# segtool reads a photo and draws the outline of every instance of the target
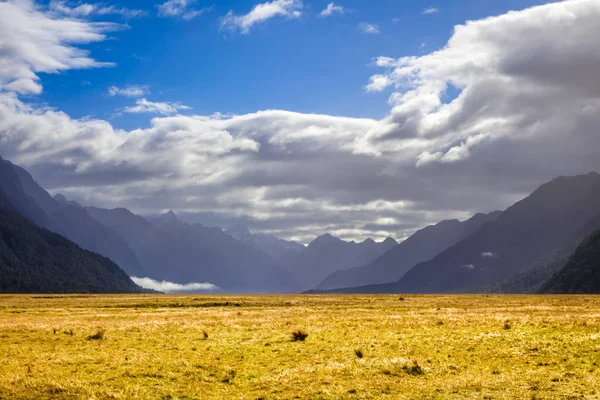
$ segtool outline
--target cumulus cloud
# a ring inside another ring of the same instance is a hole
[[[171,114],[175,114],[181,110],[187,110],[191,108],[178,102],[171,103],[169,102],[155,102],[149,101],[145,98],[141,98],[136,101],[136,105],[124,108],[124,111],[128,113],[149,113],[167,115]],[[137,97],[137,91],[133,90],[129,93],[133,97]]]
[[[301,10],[304,4],[299,0],[272,0],[274,1],[257,4],[249,13],[242,15],[235,15],[232,10],[221,20],[221,28],[233,31],[239,30],[243,34],[249,33],[252,27],[257,24],[263,23],[275,17],[282,17],[290,19],[298,18],[302,15]]]
[[[422,11],[422,14],[427,15],[435,14],[439,13],[439,9],[438,8],[430,7],[431,8],[427,8]]]
[[[375,75],[370,77],[370,81],[366,88],[367,92],[377,92],[382,91],[394,83],[388,76],[384,75]]]
[[[362,32],[366,34],[376,34],[380,33],[379,25],[363,22],[362,22],[358,24],[358,29]]]
[[[53,12],[73,17],[87,17],[93,15],[97,15],[101,16],[108,15],[118,15],[127,18],[135,18],[147,15],[147,11],[136,9],[130,9],[125,7],[121,7],[113,5],[109,6],[101,6],[97,4],[81,3],[76,3],[76,6],[65,1],[57,0],[53,0],[49,3],[49,7]]]
[[[140,278],[131,276],[131,279],[139,286],[146,289],[150,289],[166,293],[198,292],[203,291],[214,291],[220,288],[210,283],[193,283],[182,284],[166,281],[158,281],[151,278]]]
[[[118,95],[128,97],[141,97],[149,93],[149,89],[148,86],[138,85],[131,85],[121,88],[114,86],[110,86],[108,89],[108,94],[113,97]]]
[[[185,20],[190,20],[201,15],[207,11],[211,9],[211,7],[199,8],[194,7],[196,0],[167,0],[167,1],[157,6],[158,8],[158,15],[161,17],[179,17]]]
[[[328,17],[336,13],[342,14],[346,11],[345,10],[342,6],[336,5],[332,2],[327,5],[327,7],[318,14],[322,17]]]
[[[105,32],[121,29],[121,25],[108,23],[93,23],[70,19],[62,19],[41,11],[32,0],[8,0],[0,3],[0,63],[0,89],[26,94],[38,94],[42,92],[42,86],[39,82],[38,73],[57,73],[71,69],[82,69],[114,66],[111,62],[99,62],[88,56],[88,51],[72,46],[76,44],[86,44],[105,40]]]
[[[49,19],[61,26],[74,20],[49,17],[32,7],[28,12],[38,17],[24,19],[23,35],[12,36],[7,43],[20,51],[0,51],[3,90],[0,94],[0,152],[2,156],[29,169],[42,186],[85,204],[107,207],[125,206],[136,212],[151,214],[167,209],[208,226],[229,226],[240,222],[257,232],[266,232],[306,242],[327,230],[346,239],[403,237],[428,224],[451,218],[465,219],[475,212],[505,208],[553,177],[599,170],[600,82],[596,76],[600,66],[600,37],[594,33],[600,16],[600,2],[575,0],[530,8],[457,26],[445,47],[427,54],[399,58],[379,57],[374,62],[378,77],[372,90],[390,90],[390,114],[381,120],[298,113],[280,110],[265,110],[243,115],[178,115],[177,107],[151,119],[147,127],[131,130],[119,130],[106,121],[92,118],[75,119],[61,111],[27,102],[16,94],[22,82],[11,91],[7,86],[20,76],[4,72],[23,68],[33,74],[40,71],[29,63],[26,49],[37,49],[40,43],[28,33],[38,20]],[[12,20],[0,12],[0,32],[12,32],[5,27]],[[91,23],[75,21],[77,28],[87,32]],[[59,56],[63,51],[42,53],[45,59]],[[0,11],[11,10],[14,3],[0,3]],[[79,67],[79,63],[66,63],[62,70]],[[54,29],[49,32],[39,34],[40,40],[53,35]],[[140,109],[153,102],[141,98]]]

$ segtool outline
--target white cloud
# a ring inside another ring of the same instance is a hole
[[[172,102],[154,102],[148,101],[145,97],[137,100],[135,106],[127,107],[123,110],[126,112],[129,113],[150,113],[166,115],[172,114],[176,114],[180,110],[187,110],[191,108],[182,104],[178,102],[170,103]]]
[[[106,31],[121,29],[120,25],[107,23],[93,23],[70,19],[61,19],[41,11],[31,0],[12,0],[0,2],[0,89],[23,93],[38,94],[42,92],[42,86],[39,82],[38,73],[56,73],[72,69],[83,69],[113,66],[113,63],[99,62],[88,56],[88,51],[72,46],[76,44],[86,44],[104,40]]]
[[[157,6],[158,8],[158,15],[161,17],[179,17],[185,20],[190,20],[201,15],[211,9],[213,7],[200,8],[200,9],[192,7],[198,1],[194,0],[167,0],[167,1]]]
[[[254,25],[265,22],[270,19],[278,16],[292,19],[300,17],[303,4],[301,0],[272,0],[274,1],[257,4],[248,14],[242,15],[236,15],[231,11],[221,20],[221,28],[233,31],[239,30],[242,34],[247,34]]]
[[[499,256],[495,253],[491,252],[482,252],[481,255],[482,258],[495,258]]]
[[[472,264],[464,264],[466,265],[462,265],[461,268],[470,270],[474,270],[475,268],[476,267]]]
[[[139,286],[146,289],[150,289],[166,293],[196,292],[201,291],[214,291],[220,289],[216,286],[209,283],[194,283],[180,284],[167,281],[159,281],[149,278],[140,278],[131,276],[131,279]]]
[[[375,75],[370,77],[370,81],[366,88],[367,92],[378,92],[383,90],[393,84],[393,82],[388,76],[384,75]]]
[[[342,6],[336,5],[332,2],[327,5],[327,6],[319,15],[322,17],[326,17],[330,16],[335,13],[344,14],[345,10]]]
[[[124,7],[120,7],[112,5],[110,6],[101,6],[97,4],[81,3],[75,3],[78,5],[72,6],[68,2],[60,0],[52,0],[49,4],[49,9],[56,13],[73,17],[87,17],[93,15],[97,15],[101,16],[108,15],[119,15],[125,18],[135,18],[147,15],[147,11],[136,9],[131,9]]]
[[[121,88],[114,86],[110,86],[108,89],[108,94],[111,96],[116,96],[118,95],[128,97],[141,97],[149,93],[149,89],[148,86],[142,85],[130,85],[125,87]]]
[[[379,25],[363,22],[358,25],[359,30],[366,34],[376,34],[380,33]]]
[[[427,15],[435,14],[439,13],[439,9],[438,8],[430,7],[431,8],[427,8],[422,11],[422,14]]]

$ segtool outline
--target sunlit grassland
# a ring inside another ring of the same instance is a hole
[[[110,399],[114,398],[279,399],[367,399],[372,398],[405,399],[515,399],[600,398],[600,297],[588,296],[333,296],[217,296],[209,295],[51,296],[0,296],[0,399],[69,398]],[[308,334],[304,341],[292,341],[292,332],[300,330]],[[103,338],[90,338],[103,329]]]

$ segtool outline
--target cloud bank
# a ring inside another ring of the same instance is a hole
[[[465,218],[474,213],[504,208],[555,176],[599,171],[600,81],[596,78],[600,65],[600,36],[596,34],[600,3],[592,0],[573,0],[539,6],[456,26],[447,44],[439,50],[417,56],[394,58],[381,55],[374,60],[374,74],[366,84],[369,92],[389,92],[390,112],[380,120],[298,113],[284,110],[263,110],[243,115],[179,115],[177,103],[154,103],[142,98],[131,110],[157,113],[146,127],[127,131],[114,128],[108,121],[90,118],[75,119],[61,111],[25,101],[18,93],[34,93],[42,88],[36,73],[107,66],[74,45],[103,40],[106,25],[53,16],[37,9],[30,1],[0,2],[0,37],[10,38],[0,43],[0,152],[2,156],[28,168],[43,186],[85,204],[108,207],[126,206],[136,212],[152,214],[172,208],[191,221],[219,227],[242,223],[251,229],[305,242],[327,231],[346,239],[403,237],[428,224],[451,218]],[[269,8],[255,12],[247,21],[265,21],[264,16],[274,15]],[[254,24],[246,21],[243,25],[249,30]]]
[[[132,280],[139,286],[146,289],[150,289],[166,293],[198,292],[199,291],[214,291],[220,289],[216,286],[209,283],[196,283],[180,284],[167,281],[159,281],[149,278],[145,278],[131,277]]]

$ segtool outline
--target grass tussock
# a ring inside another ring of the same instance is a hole
[[[355,354],[357,358],[362,359],[364,357],[363,353],[360,349],[356,349],[355,352]]]
[[[293,331],[291,334],[291,340],[294,341],[298,341],[303,342],[309,336],[308,333],[305,332],[301,330],[296,330],[298,331]]]
[[[98,328],[94,334],[88,336],[87,339],[88,341],[95,340],[103,340],[105,336],[105,329],[101,328]]]
[[[413,360],[412,364],[403,366],[403,370],[408,374],[414,376],[422,375],[425,373],[423,369],[419,364],[417,360]]]

